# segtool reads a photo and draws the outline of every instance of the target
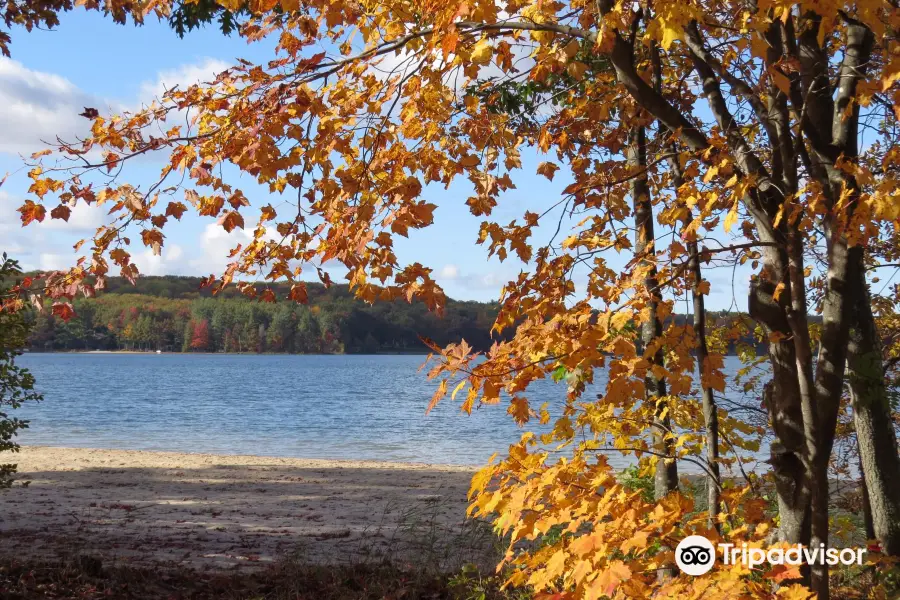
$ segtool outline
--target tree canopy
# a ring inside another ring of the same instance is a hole
[[[472,513],[493,518],[498,531],[509,534],[510,581],[555,598],[700,597],[803,597],[829,595],[828,566],[814,564],[808,573],[777,567],[719,566],[705,577],[676,577],[673,544],[691,532],[737,544],[829,543],[829,473],[839,423],[853,422],[874,536],[885,554],[900,555],[900,467],[890,389],[898,288],[869,289],[879,268],[896,263],[900,225],[898,122],[900,9],[895,0],[844,2],[693,0],[678,2],[463,0],[459,2],[259,0],[247,5],[252,16],[239,30],[247,40],[278,39],[277,56],[262,66],[243,61],[206,84],[173,90],[142,111],[112,116],[86,110],[92,134],[34,155],[31,195],[20,208],[23,223],[68,217],[78,202],[109,207],[109,221],[89,240],[72,268],[44,278],[53,313],[69,318],[72,298],[100,291],[112,268],[129,280],[140,276],[131,256],[133,246],[162,251],[166,225],[191,210],[229,230],[246,227],[253,239],[233,249],[226,270],[206,280],[217,291],[232,283],[250,298],[275,301],[276,292],[250,282],[290,280],[289,300],[307,302],[307,274],[331,284],[322,262],[341,263],[356,297],[370,302],[413,298],[439,312],[448,302],[427,265],[399,262],[393,239],[432,225],[436,205],[426,200],[431,187],[468,179],[470,212],[484,219],[477,242],[502,259],[515,255],[526,267],[503,288],[495,328],[517,325],[515,335],[480,353],[465,342],[435,349],[435,404],[448,395],[465,409],[503,401],[519,423],[550,417],[528,401],[528,384],[550,376],[569,380],[566,412],[543,439],[529,434],[474,479]],[[773,467],[763,480],[728,478],[760,433],[719,405],[725,383],[717,340],[742,336],[741,327],[707,332],[702,301],[711,289],[703,270],[723,262],[753,269],[748,308],[766,352],[769,380],[759,392],[768,417]],[[562,167],[574,180],[541,209],[504,224],[492,216],[521,176],[523,152],[546,154],[537,172],[551,180]],[[652,501],[618,481],[602,452],[633,453],[656,479]],[[700,512],[678,477],[678,467],[691,464],[707,475],[709,506]],[[145,154],[165,159],[157,181],[141,187],[128,180],[129,163]],[[582,219],[549,243],[535,241],[536,228],[565,214]],[[265,199],[239,189],[229,174],[239,170],[269,190]],[[684,298],[696,307],[691,326],[665,320]],[[605,392],[595,399],[582,392],[600,368],[609,374]],[[129,7],[166,16],[173,8],[161,0]],[[777,497],[777,519],[758,490],[762,484]],[[220,0],[222,8],[239,12],[243,2]],[[810,327],[809,313],[822,314],[821,327]],[[587,283],[576,287],[572,274],[581,271]],[[189,110],[188,124],[169,120]],[[624,270],[611,256],[629,256]]]

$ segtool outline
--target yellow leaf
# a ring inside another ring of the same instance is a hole
[[[784,282],[780,282],[776,287],[773,294],[773,297],[776,302],[778,301],[785,288],[785,284]]]
[[[472,48],[471,59],[475,64],[483,65],[489,62],[493,53],[493,49],[488,39],[487,38],[483,38]]]
[[[562,550],[558,550],[548,561],[546,565],[546,574],[549,579],[554,579],[563,574],[565,567],[566,553]]]
[[[648,534],[645,532],[638,532],[631,537],[627,539],[621,544],[620,548],[623,554],[627,554],[632,550],[644,550],[648,545]]]
[[[783,74],[778,70],[770,67],[769,72],[774,84],[786,95],[790,94],[790,81],[787,76]]]
[[[613,329],[619,330],[625,327],[631,319],[631,315],[623,311],[620,311],[613,315],[611,321],[611,325]]]
[[[710,283],[708,280],[704,280],[699,283],[697,287],[698,291],[701,295],[708,295],[710,292]]]
[[[454,389],[451,395],[451,400],[455,402],[455,398],[458,393],[464,386],[466,382],[465,378],[464,380],[460,381],[456,387]]]
[[[724,222],[724,227],[726,232],[729,232],[736,222],[738,217],[737,212],[737,201],[729,211],[726,216]]]
[[[660,29],[662,33],[660,40],[660,44],[664,49],[668,51],[674,41],[680,39],[684,36],[684,31],[682,25],[678,22],[669,18],[659,18],[658,20]]]
[[[579,61],[575,61],[568,64],[566,69],[568,74],[575,79],[580,80],[584,75],[587,69],[587,65],[584,63]]]
[[[217,0],[217,3],[228,10],[234,12],[241,10],[243,4],[242,0]]]
[[[704,183],[708,183],[718,174],[719,170],[719,166],[710,167],[704,175],[703,180]]]

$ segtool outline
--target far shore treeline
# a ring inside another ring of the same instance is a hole
[[[442,317],[429,312],[421,302],[381,302],[371,305],[354,298],[347,285],[334,285],[328,288],[318,283],[308,283],[308,304],[301,305],[288,301],[269,303],[246,299],[236,288],[227,288],[214,296],[209,289],[200,287],[201,278],[180,276],[144,276],[133,285],[122,278],[109,278],[106,290],[94,298],[80,298],[73,303],[77,316],[66,322],[44,310],[30,316],[36,321],[27,347],[31,351],[142,351],[321,354],[366,353],[423,353],[429,351],[420,338],[427,338],[443,346],[463,339],[475,349],[486,351],[499,336],[490,332],[498,309],[495,303],[449,300]],[[288,284],[276,283],[271,286],[279,297],[286,297],[289,288]],[[731,313],[710,313],[712,322],[736,317]],[[684,317],[677,314],[674,319],[683,323]]]
[[[442,345],[463,339],[476,348],[487,349],[492,343],[490,331],[496,314],[496,305],[488,303],[449,301],[442,318],[429,312],[423,304],[401,301],[369,305],[354,298],[346,285],[333,285],[326,289],[322,284],[308,283],[308,304],[302,305],[286,300],[270,303],[247,299],[235,288],[227,288],[214,296],[208,288],[200,288],[201,277],[147,276],[137,279],[134,285],[121,278],[109,278],[105,291],[92,298],[81,298],[74,302],[76,317],[66,322],[45,311],[34,314],[36,322],[29,340],[29,351],[118,350],[142,351],[324,354],[428,352],[420,335]],[[276,282],[270,286],[280,299],[286,297],[290,286]]]

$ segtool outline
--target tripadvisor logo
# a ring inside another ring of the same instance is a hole
[[[694,576],[702,575],[708,572],[713,566],[715,562],[715,550],[712,544],[707,538],[697,535],[693,535],[685,538],[677,545],[675,553],[676,563],[683,573]]]
[[[826,548],[823,544],[816,548],[803,547],[799,544],[785,548],[779,547],[766,550],[759,548],[748,547],[746,543],[738,547],[733,543],[718,544],[723,564],[728,565],[740,563],[752,569],[766,562],[773,565],[788,565],[797,566],[805,564],[838,565],[861,565],[866,549],[846,549]],[[702,575],[710,571],[716,562],[715,549],[707,538],[697,535],[692,535],[683,539],[676,548],[675,553],[676,564],[686,574],[694,576]]]

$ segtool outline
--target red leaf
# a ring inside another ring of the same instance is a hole
[[[294,301],[300,303],[305,304],[308,300],[307,289],[306,285],[302,283],[297,284],[293,285],[290,291],[289,298]]]
[[[52,314],[59,317],[64,321],[68,322],[71,318],[76,315],[70,302],[55,302],[52,306]]]

